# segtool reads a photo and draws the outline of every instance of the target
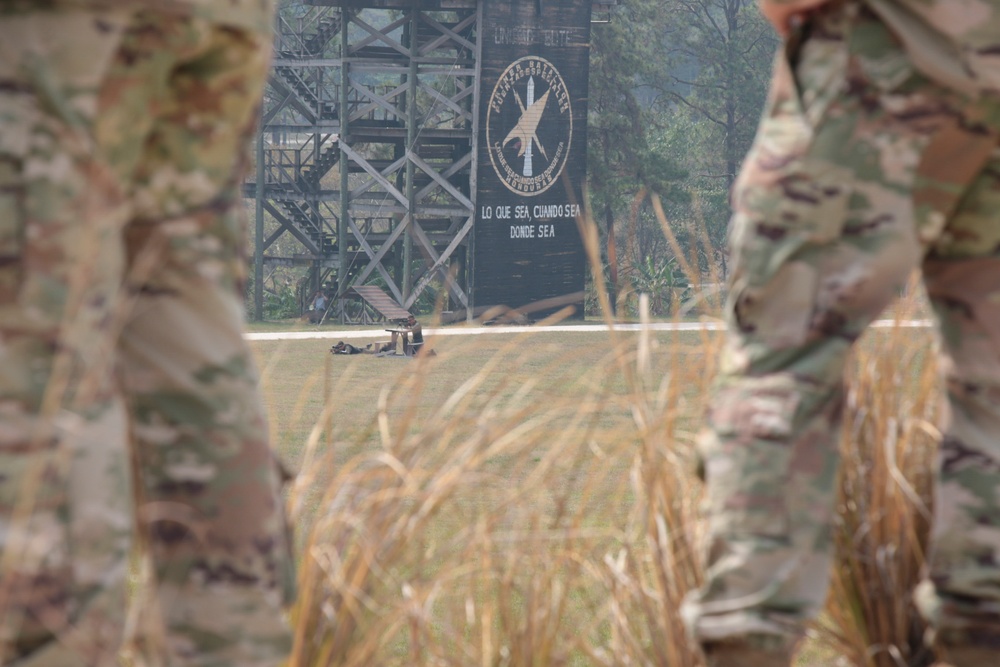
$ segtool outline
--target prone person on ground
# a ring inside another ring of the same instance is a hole
[[[343,341],[339,341],[335,345],[331,347],[331,353],[337,355],[351,355],[367,353],[372,353],[372,347],[370,343],[365,349],[359,348]]]

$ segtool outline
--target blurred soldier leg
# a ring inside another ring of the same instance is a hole
[[[947,233],[933,247],[923,267],[928,293],[940,323],[943,347],[942,356],[952,420],[941,445],[941,471],[935,504],[936,512],[928,578],[917,590],[916,602],[935,629],[944,656],[959,667],[985,667],[1000,664],[1000,253],[1000,154],[998,150],[963,199],[959,211],[949,223]]]
[[[275,665],[285,656],[289,638],[279,610],[291,590],[288,543],[252,367],[240,336],[239,280],[243,236],[237,196],[244,141],[252,126],[264,74],[269,13],[264,2],[199,4],[199,16],[236,16],[235,28],[159,16],[132,25],[132,13],[36,9],[30,2],[0,7],[0,352],[5,360],[0,366],[0,568],[0,663],[28,667],[115,664],[124,623],[124,582],[133,516],[126,415],[120,389],[126,389],[140,443],[141,495],[150,500],[142,509],[163,585],[158,589],[176,664]],[[175,123],[185,124],[187,144],[170,135]],[[127,261],[131,291],[121,293]],[[115,359],[120,332],[127,351]],[[129,25],[128,49],[117,50]],[[127,255],[122,231],[129,220]]]
[[[910,272],[919,265],[926,246],[938,238],[964,191],[983,167],[996,143],[996,133],[984,127],[967,101],[920,76],[884,25],[857,4],[842,3],[821,9],[788,44],[778,60],[768,109],[736,187],[731,237],[733,273],[727,313],[729,333],[720,366],[720,377],[698,448],[706,471],[706,507],[710,536],[707,581],[685,601],[682,612],[694,637],[704,645],[713,666],[746,665],[744,648],[754,649],[756,665],[787,665],[792,647],[824,605],[833,546],[831,535],[843,394],[842,370],[850,346],[902,289]]]
[[[123,196],[105,164],[93,154],[93,124],[98,92],[129,15],[125,12],[52,11],[21,3],[0,8],[0,389],[0,665],[113,665],[120,643],[125,604],[124,585],[133,519],[124,409],[112,377],[115,305],[124,261],[119,235],[124,221]]]
[[[104,89],[97,136],[121,177],[132,189],[134,207],[125,233],[129,271],[125,287],[132,305],[120,342],[120,381],[131,411],[141,504],[139,515],[152,556],[157,582],[156,594],[172,665],[237,665],[244,667],[277,665],[290,651],[290,634],[281,609],[292,599],[293,575],[288,532],[279,491],[278,469],[268,445],[264,411],[256,388],[257,374],[242,335],[246,235],[241,186],[269,61],[270,33],[150,12],[139,14],[128,30]]]

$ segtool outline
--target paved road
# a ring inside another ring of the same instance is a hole
[[[600,324],[536,326],[504,326],[470,327],[458,326],[443,328],[424,328],[424,336],[476,335],[481,334],[503,334],[533,332],[541,333],[550,332],[607,332],[608,326]],[[378,337],[385,334],[379,329],[317,330],[274,332],[246,333],[246,339],[255,341],[286,340],[331,339],[337,340]],[[707,330],[714,331],[722,329],[722,322],[706,322],[678,323],[655,323],[648,325],[651,331],[698,331]],[[926,320],[879,320],[873,326],[882,328],[897,325],[906,328],[922,328],[930,326],[930,322]],[[638,331],[642,329],[642,324],[616,324],[615,329],[621,331]]]

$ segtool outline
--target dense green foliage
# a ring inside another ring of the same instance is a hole
[[[649,274],[667,275],[677,261],[645,196],[653,192],[661,197],[668,220],[689,260],[697,256],[700,271],[725,275],[723,246],[729,213],[728,195],[739,166],[750,145],[764,103],[776,37],[751,0],[622,0],[611,14],[610,22],[593,25],[590,85],[589,134],[589,175],[592,212],[604,235],[610,280],[618,293],[649,290]],[[666,294],[653,294],[653,304],[663,304],[660,314],[666,314],[672,299]]]

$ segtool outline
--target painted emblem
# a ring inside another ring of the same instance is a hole
[[[568,159],[573,129],[570,97],[563,78],[553,64],[540,57],[528,56],[515,61],[501,74],[490,98],[486,122],[486,136],[490,160],[497,175],[507,188],[513,192],[528,196],[541,194],[555,183],[564,169]]]

